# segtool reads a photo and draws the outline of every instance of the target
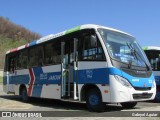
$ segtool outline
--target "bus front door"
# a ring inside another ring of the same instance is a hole
[[[77,50],[77,45],[78,41],[79,40],[75,39],[72,41],[61,42],[61,54],[62,74],[61,91],[61,97],[65,99],[70,98],[75,99],[73,100],[77,100],[78,98],[78,79],[77,74],[78,70],[77,66],[78,64],[77,55],[78,57]]]

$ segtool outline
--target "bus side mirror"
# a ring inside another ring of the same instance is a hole
[[[95,35],[91,35],[90,38],[90,43],[92,48],[98,47],[97,46],[97,37]]]

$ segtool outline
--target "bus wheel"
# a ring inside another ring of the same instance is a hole
[[[122,107],[128,109],[134,108],[137,104],[137,102],[123,102],[125,103],[121,103]]]
[[[96,89],[91,89],[88,93],[86,99],[86,103],[89,110],[89,111],[104,112],[106,107],[105,103],[102,102],[102,99],[100,91]]]
[[[21,92],[21,95],[22,101],[27,102],[29,101],[29,97],[28,97],[26,88],[23,88]]]

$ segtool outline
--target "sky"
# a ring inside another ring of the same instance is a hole
[[[160,46],[160,0],[0,0],[0,16],[7,18],[11,21],[28,29],[34,32],[36,32],[44,36],[60,32],[70,28],[84,24],[96,24],[105,26],[117,29],[128,33],[134,36],[140,44],[142,46]]]

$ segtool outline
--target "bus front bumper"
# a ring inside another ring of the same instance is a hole
[[[110,102],[112,103],[116,103],[127,102],[140,101],[153,100],[155,98],[156,92],[156,86],[152,87],[149,89],[140,89],[131,87],[127,87],[118,82],[113,75],[110,75]]]

